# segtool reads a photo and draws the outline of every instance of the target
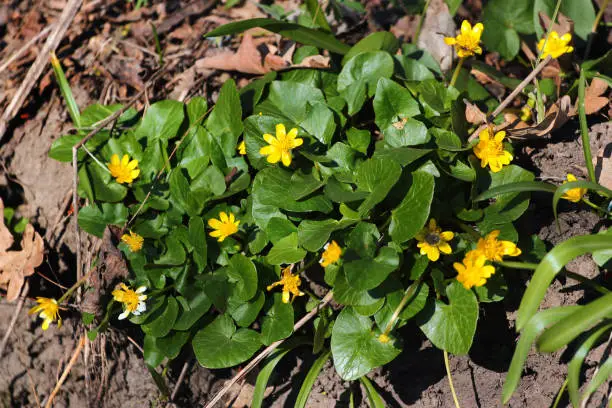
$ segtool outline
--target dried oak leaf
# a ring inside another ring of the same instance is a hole
[[[585,110],[587,115],[595,113],[602,109],[604,107],[608,105],[609,100],[607,97],[601,96],[608,90],[608,83],[600,78],[594,78],[589,86],[585,91]]]
[[[557,103],[552,106],[546,114],[544,120],[538,124],[534,126],[517,129],[507,129],[508,136],[512,138],[524,140],[546,136],[554,130],[559,128],[566,123],[570,116],[571,100],[569,96],[565,94]]]
[[[471,103],[465,99],[463,101],[465,105],[465,114],[467,122],[473,124],[479,124],[485,122],[487,116],[479,109],[477,105]]]
[[[4,223],[4,205],[2,199],[0,199],[0,253],[4,253],[7,249],[11,247],[14,241],[14,239],[12,235]]]
[[[26,277],[34,274],[34,269],[42,263],[44,254],[44,244],[42,238],[34,229],[32,225],[27,224],[21,242],[21,251],[8,251],[0,253],[0,286],[6,287],[7,291],[7,301],[13,301],[18,298],[20,292]]]

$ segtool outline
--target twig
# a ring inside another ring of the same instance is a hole
[[[18,50],[9,57],[6,62],[3,63],[0,67],[0,73],[4,71],[7,67],[17,59],[23,55],[30,47],[40,39],[47,35],[55,26],[55,24],[51,24],[44,29],[39,33],[27,42]]]
[[[24,80],[6,109],[0,118],[0,141],[1,141],[7,129],[9,121],[16,115],[38,79],[47,65],[49,53],[56,49],[70,25],[80,7],[82,0],[69,0],[57,23],[48,38],[40,53],[28,71]]]
[[[81,336],[78,344],[68,364],[64,370],[59,380],[55,386],[46,403],[45,408],[50,408],[52,404],[53,400],[55,396],[59,391],[80,354],[85,344],[86,338],[85,336]]]
[[[551,60],[552,58],[549,54],[545,59],[541,61],[525,79],[513,90],[511,94],[507,96],[501,104],[494,110],[492,114],[487,117],[488,120],[492,120],[504,110],[514,99],[537,75]],[[468,141],[472,141],[474,139],[478,136],[480,132],[486,128],[487,124],[486,123],[478,127],[478,129],[469,137]]]
[[[0,358],[1,358],[4,350],[8,342],[9,337],[13,330],[22,308],[24,304],[26,298],[29,291],[29,283],[30,282],[26,281],[23,288],[12,318],[7,330],[0,344]]]
[[[185,377],[189,370],[193,362],[193,357],[190,357],[188,361],[185,362],[183,366],[179,376],[171,394],[170,399],[171,403],[175,398]]]
[[[284,339],[276,342],[270,345],[254,358],[240,371],[215,395],[212,400],[205,405],[205,408],[212,408],[231,388],[234,384],[248,374],[253,368],[273,351],[281,344],[284,342]],[[301,328],[306,323],[311,319],[326,305],[330,302],[333,296],[333,292],[329,291],[316,307],[314,308],[294,325],[294,332]]]

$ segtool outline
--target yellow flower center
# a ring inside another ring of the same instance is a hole
[[[484,27],[482,23],[477,23],[473,28],[467,20],[463,20],[461,27],[461,32],[455,37],[445,37],[444,42],[449,45],[456,46],[457,54],[460,58],[465,58],[477,54],[481,54],[482,50],[479,44]]]
[[[59,306],[56,300],[54,299],[42,297],[37,297],[36,300],[38,304],[29,310],[28,314],[32,314],[39,313],[39,316],[44,319],[42,326],[43,330],[47,330],[50,324],[55,321],[58,321],[58,328],[61,327],[62,321],[59,315]]]
[[[325,245],[325,249],[319,262],[321,266],[326,267],[337,262],[340,258],[342,253],[342,249],[336,242],[332,240],[331,242]]]
[[[208,225],[214,230],[208,234],[218,239],[219,242],[221,242],[234,233],[238,232],[238,227],[241,221],[236,219],[233,213],[219,212],[219,219],[215,219],[213,218],[208,220]]]
[[[497,132],[494,137],[491,137],[491,131],[488,127],[479,134],[479,142],[473,149],[474,153],[481,161],[481,167],[489,166],[492,172],[499,172],[503,166],[509,164],[512,159],[512,154],[504,150],[503,141],[506,135],[504,131]]]
[[[294,298],[297,296],[302,296],[304,293],[299,290],[299,286],[301,285],[301,279],[299,274],[293,275],[291,272],[291,267],[286,267],[282,272],[282,276],[280,280],[268,286],[267,288],[268,292],[277,286],[282,286],[282,301],[285,303],[289,303],[291,294]]]
[[[107,166],[111,174],[116,180],[119,183],[131,183],[139,175],[140,171],[137,167],[138,167],[138,160],[129,160],[129,157],[126,153],[120,160],[118,154],[113,154],[110,163],[107,163]]]
[[[298,130],[297,128],[293,128],[287,133],[284,124],[276,124],[276,137],[269,134],[264,134],[263,138],[269,145],[261,148],[259,152],[262,155],[267,156],[266,160],[273,164],[282,161],[283,165],[288,166],[291,164],[292,159],[291,150],[303,145],[303,139],[297,138]]]
[[[131,313],[135,312],[138,308],[138,306],[144,295],[141,295],[121,282],[120,289],[115,289],[112,293],[114,300],[123,304],[125,309]]]
[[[437,261],[440,257],[440,253],[447,254],[452,253],[452,249],[448,242],[454,238],[454,233],[451,231],[442,231],[442,229],[438,227],[436,222],[433,218],[429,220],[429,224],[420,231],[415,237],[418,242],[417,246],[420,250],[421,255],[427,255],[428,259],[433,262]]]
[[[486,256],[476,249],[468,252],[465,256],[462,263],[454,263],[453,266],[458,273],[456,278],[467,290],[474,286],[476,287],[483,286],[486,282],[487,279],[495,273],[495,268],[490,265],[485,265],[486,260]]]
[[[566,53],[570,53],[573,51],[573,47],[568,45],[572,39],[571,33],[567,33],[560,37],[556,31],[552,31],[548,39],[542,38],[537,45],[538,50],[542,53],[542,58],[546,58],[549,54],[553,58],[557,58]]]
[[[440,241],[440,236],[438,232],[428,232],[425,237],[425,241],[430,245],[437,245]]]
[[[129,235],[125,234],[121,237],[121,241],[127,244],[130,249],[131,252],[137,252],[141,250],[143,245],[144,240],[143,237],[135,233],[130,231]]]

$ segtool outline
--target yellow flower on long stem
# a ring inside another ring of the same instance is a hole
[[[229,215],[225,212],[219,212],[219,219],[212,218],[208,220],[208,225],[215,230],[211,232],[210,231],[209,235],[218,239],[218,242],[222,242],[228,237],[238,231],[238,226],[241,221],[236,219],[233,213],[230,212]]]
[[[324,251],[321,258],[319,262],[322,267],[326,267],[337,262],[340,258],[342,253],[342,248],[338,245],[336,241],[332,240],[331,242],[327,243],[324,247]]]
[[[553,58],[557,58],[566,53],[570,53],[575,49],[568,44],[572,41],[572,37],[570,33],[566,33],[560,37],[556,31],[552,31],[548,39],[544,38],[539,41],[537,45],[537,49],[541,52],[541,58],[545,58],[549,55]]]
[[[127,318],[130,314],[139,315],[146,310],[146,303],[147,295],[142,294],[147,289],[144,285],[134,290],[123,283],[120,283],[118,288],[113,291],[112,294],[115,301],[122,303],[123,311],[118,318],[120,320]]]
[[[467,253],[461,263],[454,263],[453,266],[458,273],[456,279],[467,289],[475,287],[483,286],[488,278],[492,276],[495,272],[495,268],[490,265],[485,265],[487,258],[480,250],[472,250]]]
[[[140,251],[143,246],[144,238],[138,234],[131,231],[130,230],[129,234],[122,234],[121,241],[128,245],[130,251],[134,253]]]
[[[115,178],[118,183],[131,183],[140,174],[140,170],[138,168],[138,160],[129,160],[129,156],[126,154],[124,154],[120,161],[118,154],[113,154],[110,163],[107,163],[107,166],[110,171],[111,175]]]
[[[55,299],[42,297],[37,297],[36,300],[38,304],[29,310],[28,314],[34,314],[39,313],[39,317],[43,318],[42,329],[46,331],[49,327],[50,323],[57,321],[58,328],[60,328],[62,324],[62,320],[59,314],[59,310],[60,308],[58,303]]]
[[[574,188],[567,191],[563,194],[562,198],[573,202],[577,202],[581,201],[584,195],[586,194],[587,190],[586,188]],[[578,180],[573,174],[569,173],[567,176],[567,181],[562,182],[565,184],[568,182],[573,182]]]
[[[259,152],[263,155],[267,156],[267,161],[273,164],[282,161],[283,165],[288,166],[291,164],[292,158],[291,150],[303,145],[303,138],[297,138],[298,130],[297,128],[293,128],[287,133],[284,124],[276,124],[276,137],[269,134],[264,134],[263,138],[269,145],[261,148]]]
[[[299,274],[292,274],[290,265],[282,270],[282,276],[280,280],[268,286],[267,288],[268,292],[277,286],[282,286],[282,299],[283,303],[288,303],[294,300],[298,296],[302,296],[305,294],[298,289],[301,284],[301,279]]]
[[[482,49],[479,45],[480,40],[484,27],[482,23],[478,23],[472,27],[469,21],[465,20],[462,23],[460,33],[455,37],[445,37],[444,40],[447,45],[454,46],[457,52],[458,58],[464,58],[482,53]]]
[[[454,233],[451,231],[442,231],[442,229],[437,226],[435,219],[431,218],[428,225],[419,232],[415,237],[418,242],[417,246],[420,250],[420,255],[427,255],[428,259],[433,262],[437,261],[440,257],[440,253],[447,254],[451,253],[453,248],[447,243],[454,238]]]
[[[246,149],[246,145],[244,140],[240,142],[237,148],[239,154],[241,155],[245,155],[247,154]]]
[[[494,137],[491,137],[491,130],[488,127],[479,134],[479,142],[473,149],[474,153],[481,161],[481,167],[489,166],[492,172],[498,172],[502,169],[503,165],[508,165],[513,158],[512,154],[504,149],[503,142],[506,135],[505,131],[497,132]]]
[[[521,250],[516,245],[516,244],[510,241],[500,240],[497,239],[500,234],[500,230],[493,230],[484,238],[480,238],[477,244],[477,250],[481,252],[489,261],[502,261],[503,256],[518,256],[521,254]]]

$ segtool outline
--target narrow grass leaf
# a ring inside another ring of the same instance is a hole
[[[331,350],[327,350],[319,356],[310,369],[306,376],[298,394],[294,407],[297,408],[305,408],[311,391],[316,379],[320,373],[323,368],[325,364],[329,359],[331,354]]]
[[[557,187],[549,183],[538,181],[525,181],[506,184],[492,188],[482,193],[475,198],[474,201],[481,201],[493,198],[501,194],[527,192],[544,192],[555,193]]]
[[[81,127],[80,111],[72,92],[60,62],[53,51],[50,56],[52,67],[62,95],[67,106],[73,124],[77,129]]]
[[[582,396],[582,401],[588,401],[592,393],[600,387],[605,381],[609,380],[612,376],[612,357],[608,357],[606,361],[600,366],[597,372],[593,377],[590,382],[587,386]]]
[[[384,400],[378,392],[371,382],[367,377],[364,376],[359,378],[360,381],[364,386],[369,403],[370,408],[385,408],[386,406]]]

